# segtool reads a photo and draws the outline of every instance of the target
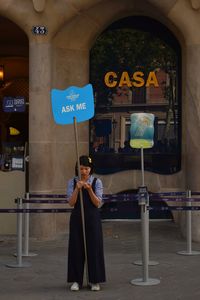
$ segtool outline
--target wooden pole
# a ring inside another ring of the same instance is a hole
[[[87,285],[89,285],[88,276],[88,265],[87,248],[86,238],[85,225],[85,220],[84,209],[83,198],[82,189],[80,189],[80,197],[81,215],[82,223],[83,235],[84,245],[85,259],[86,275],[86,279]],[[79,180],[81,180],[80,168],[79,153],[79,148],[78,135],[77,126],[76,117],[74,117],[74,127],[76,151],[77,158],[77,162],[78,176]]]

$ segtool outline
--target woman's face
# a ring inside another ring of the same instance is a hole
[[[90,175],[91,168],[87,166],[81,165],[80,166],[80,171],[82,180],[83,179],[87,179]]]

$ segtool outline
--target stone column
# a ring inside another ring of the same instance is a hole
[[[51,193],[52,189],[53,167],[52,169],[53,134],[52,130],[53,126],[53,121],[51,109],[51,101],[50,97],[51,83],[51,46],[49,42],[39,42],[35,40],[30,42],[30,53],[29,60],[30,64],[29,66],[30,70],[29,83],[30,83],[29,90],[29,149],[30,156],[29,167],[29,180],[30,184],[29,188],[30,192],[45,193]],[[41,214],[32,214],[30,227],[31,235],[43,238],[50,238],[55,236],[55,215],[43,213]],[[47,205],[40,206],[47,208]]]
[[[186,89],[185,112],[185,121],[183,121],[183,125],[185,130],[186,136],[185,135],[186,143],[186,188],[187,188],[193,191],[200,191],[200,155],[199,151],[200,147],[200,86],[199,82],[200,74],[200,44],[188,45],[186,49]],[[193,240],[200,241],[200,212],[192,212],[192,230]]]

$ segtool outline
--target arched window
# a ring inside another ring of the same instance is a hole
[[[175,36],[161,23],[147,17],[135,16],[119,20],[107,28],[97,39],[90,52],[90,81],[93,85],[95,96],[95,116],[90,121],[90,153],[95,163],[97,174],[107,174],[130,169],[140,169],[140,150],[131,148],[129,143],[130,115],[135,112],[146,112],[155,114],[155,125],[154,144],[153,148],[144,151],[145,169],[154,172],[162,174],[172,174],[181,170],[181,48]]]

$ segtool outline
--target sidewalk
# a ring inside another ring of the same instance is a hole
[[[160,263],[155,266],[149,266],[149,278],[155,278],[160,280],[160,284],[152,286],[137,286],[130,284],[131,279],[142,278],[142,267],[132,263],[141,259],[141,230],[139,221],[127,221],[123,222],[115,221],[111,222],[103,222],[105,258],[107,278],[107,282],[101,285],[102,288],[100,292],[93,292],[85,288],[77,292],[71,292],[66,281],[67,255],[67,245],[68,235],[64,236],[54,241],[41,241],[31,240],[30,245],[30,251],[38,253],[36,257],[23,258],[23,262],[30,262],[32,267],[24,268],[9,268],[5,266],[8,263],[15,263],[16,259],[12,255],[16,250],[16,238],[0,237],[0,300],[57,300],[68,299],[72,300],[76,299],[93,300],[156,300],[200,300],[200,255],[192,256],[177,255],[177,251],[186,250],[186,241],[181,235],[178,226],[171,221],[154,221],[150,222],[150,259]],[[200,243],[193,243],[192,250],[200,250]]]

